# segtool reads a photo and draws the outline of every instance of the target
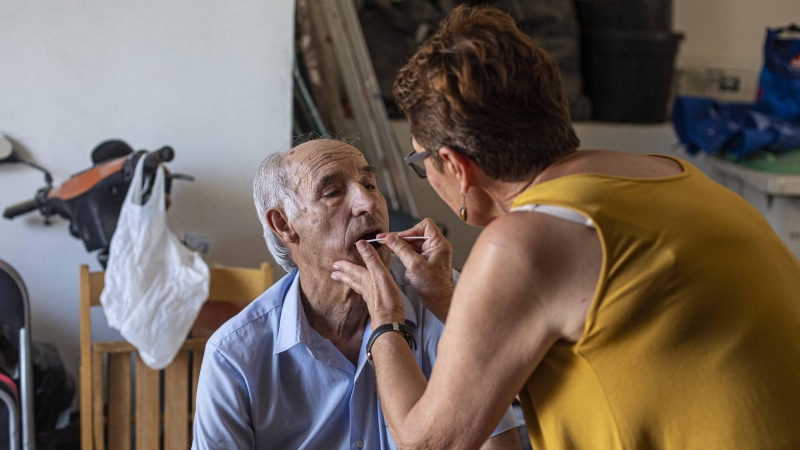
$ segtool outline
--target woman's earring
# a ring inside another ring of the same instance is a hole
[[[462,205],[460,211],[460,216],[463,221],[466,222],[468,217],[466,203],[465,199],[465,195],[462,194]]]

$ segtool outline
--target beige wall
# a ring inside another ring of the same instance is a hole
[[[735,69],[759,69],[762,63],[762,47],[765,35],[765,28],[783,26],[793,22],[800,24],[800,0],[674,0],[673,24],[675,29],[684,33],[686,37],[680,48],[678,58],[678,66],[696,66]]]
[[[139,0],[131,2],[96,0],[65,2],[45,0],[2,0],[0,8],[0,131],[13,138],[32,160],[51,170],[57,184],[91,164],[90,150],[103,139],[124,138],[136,149],[172,145],[177,154],[169,169],[194,175],[195,183],[177,182],[173,188],[170,227],[181,238],[186,231],[210,240],[209,258],[226,265],[255,266],[269,257],[252,201],[252,178],[258,164],[270,152],[289,146],[291,123],[291,78],[294,2],[290,0],[220,2],[205,0]],[[93,271],[100,268],[93,255],[87,254],[81,241],[69,235],[67,222],[56,217],[48,227],[38,214],[10,220],[0,219],[0,258],[14,266],[26,282],[30,296],[33,340],[55,343],[68,371],[78,378],[79,342],[79,264],[89,264]],[[0,208],[30,198],[42,184],[42,174],[21,165],[0,165]],[[113,339],[118,335],[107,328],[102,311],[94,311],[93,324],[96,339]]]

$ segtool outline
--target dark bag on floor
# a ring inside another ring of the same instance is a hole
[[[55,348],[49,344],[34,341],[31,346],[31,355],[33,370],[34,402],[34,415],[35,429],[40,432],[54,429],[59,416],[69,408],[75,393],[75,385],[72,376],[66,371],[62,361]],[[12,369],[17,366],[19,346],[19,336],[13,327],[0,322],[0,370],[9,376],[13,376]]]

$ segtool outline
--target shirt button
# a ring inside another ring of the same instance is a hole
[[[363,448],[364,446],[364,442],[362,440],[358,440],[356,444],[358,448]]]

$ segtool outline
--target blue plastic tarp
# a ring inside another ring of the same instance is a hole
[[[680,96],[674,100],[672,112],[672,122],[682,144],[693,154],[702,151],[713,154],[720,153],[729,153],[743,158],[759,150],[779,151],[785,149],[800,148],[800,124],[787,121],[766,113],[756,110],[754,104],[740,103],[724,103],[707,98]]]

